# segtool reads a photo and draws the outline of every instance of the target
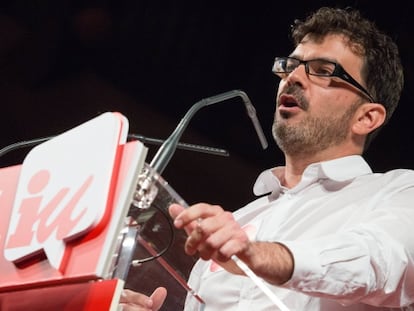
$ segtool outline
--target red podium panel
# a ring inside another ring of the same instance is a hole
[[[0,261],[0,310],[116,310],[113,301],[118,302],[120,289],[123,285],[123,280],[113,279],[113,272],[116,267],[121,234],[137,182],[138,176],[144,164],[147,148],[138,141],[126,143],[129,121],[119,113],[105,113],[36,147],[31,150],[22,165],[13,166],[0,169]],[[37,303],[43,307],[36,309]],[[98,300],[103,302],[97,305]]]
[[[82,310],[86,311],[113,310],[118,310],[118,303],[123,286],[123,282],[116,279],[93,282],[67,284],[10,292],[4,293],[0,293],[0,311],[25,311],[30,310],[35,311],[52,310],[67,311]]]

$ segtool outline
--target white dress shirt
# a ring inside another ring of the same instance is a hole
[[[258,178],[254,186],[254,194],[263,196],[234,213],[237,220],[245,229],[251,239],[259,241],[275,241],[285,244],[293,254],[295,266],[292,278],[282,286],[267,285],[278,298],[292,311],[360,311],[413,310],[409,305],[414,303],[414,171],[402,169],[394,170],[384,173],[374,173],[361,156],[351,156],[314,164],[306,168],[299,184],[290,189],[281,186],[280,179],[283,175],[284,166],[264,171]],[[230,274],[213,262],[200,260],[193,269],[189,282],[206,302],[205,311],[250,311],[279,310],[249,277]],[[186,310],[196,310],[193,298],[187,298]]]

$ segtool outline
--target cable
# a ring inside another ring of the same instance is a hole
[[[133,260],[131,263],[132,266],[138,266],[142,264],[143,263],[151,261],[160,257],[168,251],[172,245],[175,240],[175,233],[174,228],[169,216],[166,213],[163,209],[158,206],[153,206],[162,214],[167,221],[169,230],[171,235],[171,237],[166,247],[162,250],[153,256],[142,259]],[[140,232],[139,236],[142,236]]]

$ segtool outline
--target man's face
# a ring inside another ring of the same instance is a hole
[[[325,82],[321,83],[320,77],[311,76],[306,73],[304,65],[300,65],[286,77],[280,81],[277,97],[277,105],[275,115],[275,121],[273,125],[273,135],[280,148],[287,154],[295,154],[300,153],[311,154],[342,143],[350,138],[350,127],[354,113],[363,100],[360,93],[344,81],[324,77]],[[362,63],[362,58],[353,52],[341,35],[327,35],[322,42],[311,41],[306,38],[300,43],[290,56],[303,60],[324,59],[338,63],[358,82],[363,83],[360,74]],[[329,79],[328,86],[325,79]]]

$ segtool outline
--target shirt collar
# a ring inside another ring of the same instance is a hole
[[[329,179],[335,182],[343,182],[359,176],[372,173],[371,169],[365,160],[360,155],[353,155],[332,160],[310,164],[305,170],[301,179],[308,179],[312,178],[317,179]],[[254,194],[258,196],[272,192],[278,194],[285,189],[282,185],[285,168],[284,166],[281,166],[263,171],[258,177],[254,185],[253,190]]]

